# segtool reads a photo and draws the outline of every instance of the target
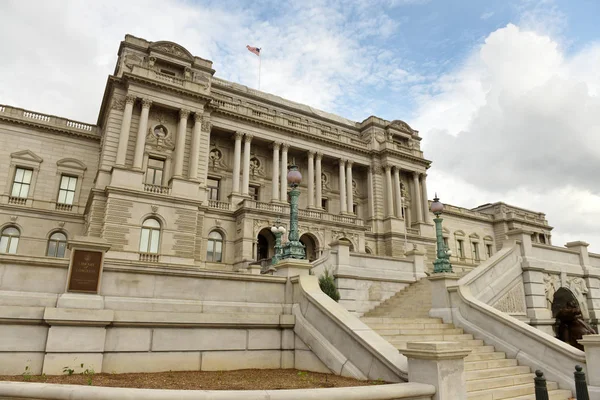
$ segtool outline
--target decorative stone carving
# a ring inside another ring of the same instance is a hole
[[[11,222],[15,223],[18,219],[18,216],[14,215],[10,216],[10,218]]]
[[[552,314],[556,321],[553,327],[557,338],[583,351],[583,346],[577,342],[585,335],[596,334],[596,332],[584,319],[579,304],[578,300],[570,289],[562,287],[557,290],[552,307]]]
[[[250,160],[250,172],[253,177],[256,176],[263,176],[265,175],[263,167],[263,164],[259,158],[255,156],[252,156]]]
[[[501,311],[511,315],[526,315],[526,307],[524,291],[522,282],[519,282],[497,301],[492,306],[500,311]]]
[[[156,214],[158,211],[158,207],[159,209],[158,205],[152,205],[151,207],[152,213]]]
[[[111,109],[122,111],[124,110],[125,106],[125,99],[121,97],[113,97],[112,103],[111,105]]]
[[[58,227],[63,228],[65,225],[65,221],[60,221],[57,223]]]
[[[143,61],[143,58],[137,55],[133,54],[126,54],[123,59],[123,64],[130,70],[132,70],[135,65],[142,65]]]
[[[128,104],[134,104],[136,99],[136,96],[134,95],[127,95],[125,98],[125,103]]]
[[[180,46],[173,43],[161,43],[156,45],[152,46],[152,49],[155,50],[160,51],[177,56],[183,58],[188,59],[190,58],[189,54],[185,49]]]
[[[588,291],[589,291],[586,284],[584,279],[580,277],[567,277],[566,283],[566,287],[572,291],[576,298],[579,303],[583,317],[586,319],[589,319],[589,312],[586,299]]]
[[[156,59],[155,57],[149,57],[148,60],[148,67],[151,69],[153,69],[155,65]]]
[[[321,178],[322,190],[329,189],[330,189],[330,181],[328,176],[326,173],[322,173],[321,176]]]
[[[222,221],[220,219],[216,219],[215,221],[215,225],[220,227],[222,225]]]
[[[375,140],[380,144],[385,142],[385,136],[383,132],[377,132],[375,135]]]
[[[204,132],[210,132],[211,128],[210,118],[204,117],[203,117],[201,121],[201,130]]]
[[[543,278],[545,287],[545,294],[547,303],[547,307],[550,311],[552,308],[552,304],[554,300],[554,295],[560,287],[560,279],[558,275],[552,274],[544,274]]]
[[[395,120],[393,121],[392,121],[390,126],[412,135],[414,131],[406,122],[399,120]]]
[[[215,147],[210,151],[209,155],[209,159],[210,165],[213,170],[220,169],[227,169],[227,166],[224,161],[222,151]]]
[[[175,148],[175,144],[173,140],[173,136],[171,133],[164,125],[160,124],[161,125],[156,125],[150,128],[146,137],[146,145],[159,151],[165,149],[172,150]]]

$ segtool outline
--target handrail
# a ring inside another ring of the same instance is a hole
[[[458,281],[456,286],[450,287],[449,291],[457,294],[452,296],[452,312],[453,322],[467,331],[475,334],[502,351],[531,367],[544,369],[550,379],[556,381],[563,387],[572,388],[572,369],[575,364],[585,364],[585,353],[555,338],[548,334],[496,309],[477,298],[477,293],[472,292],[475,288],[477,280],[489,272],[511,256],[519,255],[519,247],[513,242],[511,247],[502,249],[489,260],[483,263]],[[514,267],[521,269],[520,256]]]

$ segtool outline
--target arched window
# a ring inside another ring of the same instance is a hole
[[[207,253],[206,262],[222,262],[223,242],[223,237],[221,233],[217,231],[213,231],[209,233],[207,247]]]
[[[50,237],[48,241],[47,252],[47,256],[49,257],[64,258],[66,249],[67,239],[66,235],[61,232],[54,232]]]
[[[157,254],[159,252],[160,236],[161,226],[159,221],[153,218],[148,218],[143,222],[142,227],[140,245],[140,252]]]
[[[20,231],[15,227],[9,226],[2,230],[0,238],[0,253],[16,254],[20,235]]]

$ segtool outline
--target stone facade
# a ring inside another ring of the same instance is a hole
[[[17,228],[19,238],[11,238],[16,255],[68,257],[68,251],[53,254],[53,233],[62,233],[67,240],[78,234],[102,238],[112,246],[106,258],[138,265],[183,265],[219,271],[253,272],[252,263],[272,256],[274,239],[269,229],[279,218],[284,226],[289,213],[286,178],[288,164],[297,164],[304,178],[300,186],[300,234],[310,259],[317,259],[338,239],[348,239],[352,252],[403,259],[415,244],[424,251],[429,269],[435,256],[434,230],[429,209],[426,176],[431,162],[423,157],[418,132],[400,120],[388,121],[372,116],[359,123],[215,77],[212,62],[195,56],[172,42],[151,42],[128,35],[121,44],[115,72],[109,77],[96,126],[7,106],[0,106],[0,157],[8,167],[0,171],[0,179],[5,188],[0,197],[0,229]],[[445,231],[456,267],[468,271],[499,248],[506,232],[517,227],[537,232],[536,240],[550,243],[550,229],[543,215],[498,203],[471,210],[449,206],[445,215]]]

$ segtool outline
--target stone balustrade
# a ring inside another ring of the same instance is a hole
[[[208,203],[210,208],[220,209],[221,210],[225,210],[229,211],[230,209],[230,203],[216,200],[209,200]]]
[[[161,194],[169,194],[170,192],[170,187],[166,186],[148,184],[144,184],[144,191],[147,192]]]
[[[73,132],[81,135],[81,134],[97,136],[99,138],[100,134],[97,126],[67,119],[51,115],[43,114],[5,105],[0,105],[0,117],[5,117],[25,122],[32,122],[50,127]]]

